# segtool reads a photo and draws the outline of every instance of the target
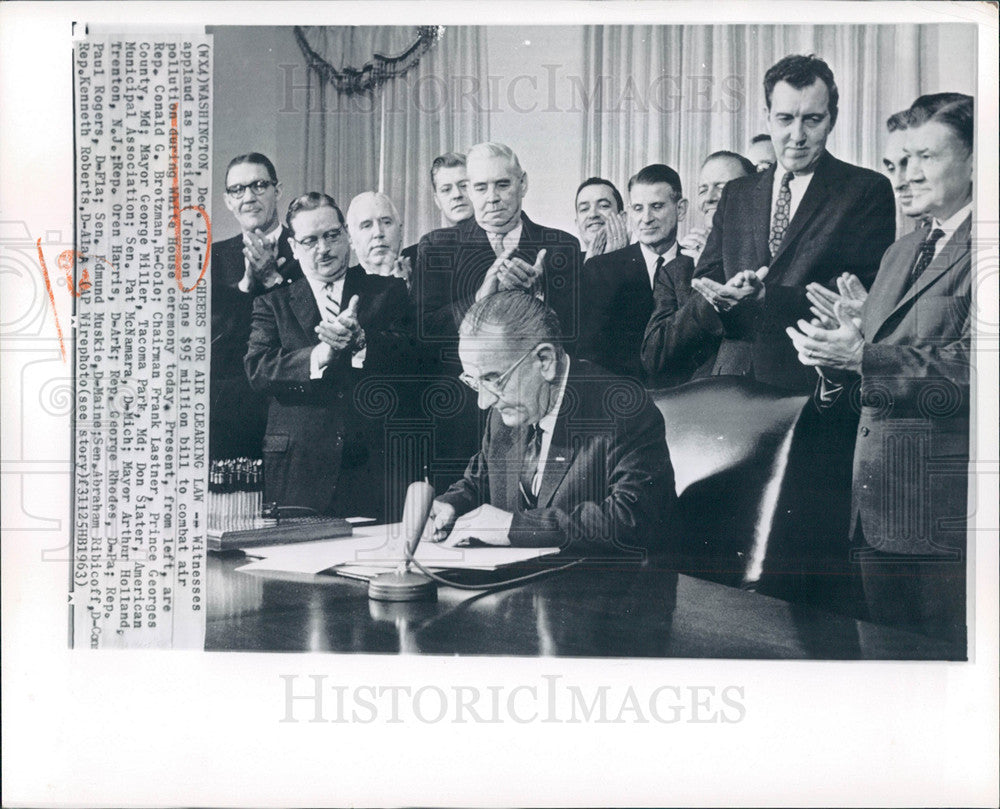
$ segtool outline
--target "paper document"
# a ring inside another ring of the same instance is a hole
[[[403,548],[405,536],[400,523],[386,525],[364,526],[356,527],[352,536],[329,540],[254,548],[253,555],[263,557],[237,569],[244,572],[267,571],[314,574],[336,565],[352,565],[390,569],[399,564],[404,556]],[[422,564],[433,569],[468,569],[489,570],[558,553],[559,548],[518,548],[489,546],[452,548],[433,543],[420,543],[414,557]]]

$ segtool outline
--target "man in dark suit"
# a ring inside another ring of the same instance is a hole
[[[362,411],[363,403],[355,401],[355,389],[362,380],[377,374],[390,374],[407,364],[412,334],[412,316],[404,283],[400,279],[371,275],[356,267],[348,269],[350,246],[343,215],[330,196],[311,192],[291,202],[286,220],[292,235],[292,248],[305,276],[255,300],[251,336],[244,366],[253,389],[271,396],[264,443],[265,499],[284,505],[306,506],[322,513],[343,516],[363,514],[382,519],[386,487],[380,424]]]
[[[514,152],[504,144],[484,143],[472,147],[467,156],[469,191],[475,216],[452,227],[435,230],[422,237],[418,245],[417,273],[423,338],[435,341],[454,359],[459,324],[473,301],[505,289],[528,289],[556,311],[568,339],[575,338],[578,321],[579,246],[577,240],[566,232],[536,224],[522,212],[522,202],[528,188],[528,177]]]
[[[243,367],[249,337],[253,298],[302,276],[288,241],[289,231],[280,224],[277,207],[282,189],[272,162],[262,154],[250,153],[235,157],[227,168],[225,203],[241,226],[241,234],[213,244],[211,260],[212,282],[212,335],[210,389],[210,458],[260,457],[266,418],[266,399],[250,390]]]
[[[587,261],[583,272],[582,297],[586,302],[578,354],[613,372],[639,379],[645,378],[640,356],[644,333],[654,307],[653,288],[657,275],[681,276],[690,279],[694,263],[686,256],[680,255],[676,237],[678,225],[687,212],[687,200],[683,198],[680,178],[674,170],[664,164],[652,164],[644,168],[628,181],[629,217],[637,243]]]
[[[663,418],[642,387],[634,381],[612,376],[585,361],[570,358],[560,345],[562,329],[554,312],[533,296],[517,290],[490,295],[471,306],[461,327],[462,380],[477,393],[479,408],[491,410],[480,450],[471,460],[463,478],[435,500],[432,515],[433,539],[455,545],[475,538],[488,544],[533,547],[557,546],[572,555],[601,556],[642,555],[642,551],[665,551],[675,497],[673,473],[665,440]]]
[[[713,370],[715,374],[741,374],[790,391],[807,392],[814,386],[807,369],[798,364],[783,330],[810,312],[804,286],[813,280],[833,288],[837,276],[844,271],[855,274],[867,288],[873,280],[880,258],[894,237],[895,210],[892,189],[884,175],[839,161],[826,151],[826,140],[837,118],[838,91],[828,65],[814,56],[787,56],[768,70],[764,82],[768,123],[778,162],[776,166],[752,177],[734,180],[725,186],[713,220],[712,229],[691,285],[699,295],[689,300],[681,315],[694,328],[703,327],[707,341],[722,327],[724,334]]]
[[[821,370],[818,400],[825,408],[848,397],[844,390],[860,381],[861,416],[855,444],[852,517],[857,539],[866,546],[859,555],[866,600],[872,619],[943,637],[953,643],[957,658],[965,655],[965,556],[968,476],[971,306],[971,248],[973,152],[973,101],[969,96],[933,111],[911,107],[904,150],[911,209],[918,215],[931,217],[931,224],[901,238],[886,252],[869,295],[855,282],[842,286],[844,295],[818,325],[804,321],[787,331],[803,365]]]
[[[678,315],[693,294],[691,283],[694,272],[694,265],[703,250],[722,191],[731,180],[755,174],[754,166],[737,153],[722,151],[709,155],[704,161],[699,175],[698,196],[699,207],[708,224],[708,229],[692,229],[679,244],[681,254],[655,274],[652,294],[654,305],[642,338],[641,361],[651,387],[671,387],[710,373],[722,332],[721,326],[713,316],[706,321]]]
[[[462,370],[458,357],[458,327],[468,309],[477,300],[501,290],[517,289],[529,290],[557,312],[567,342],[575,339],[579,326],[579,280],[581,256],[577,239],[563,231],[539,225],[523,214],[522,203],[528,187],[528,178],[515,153],[503,144],[483,143],[473,147],[467,155],[467,172],[474,217],[451,227],[435,230],[420,238],[414,284],[422,346],[428,375],[437,377],[440,384],[450,384]],[[433,452],[437,461],[431,465],[441,473],[435,480],[454,480],[476,448],[481,431],[480,414],[473,401],[458,390],[458,410],[446,419],[436,418],[440,425]]]

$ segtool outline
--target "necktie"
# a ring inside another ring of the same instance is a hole
[[[326,319],[333,320],[337,318],[341,311],[341,307],[339,301],[335,298],[334,283],[331,282],[324,285],[325,304],[324,305]]]
[[[794,176],[793,172],[786,172],[782,179],[777,198],[771,226],[768,245],[772,258],[777,252],[788,228],[791,198],[790,183]]]
[[[534,484],[538,467],[543,431],[538,425],[532,425],[527,430],[519,484],[524,510],[537,508],[537,495]]]
[[[934,256],[937,242],[945,235],[940,228],[934,228],[922,244],[918,253],[911,271],[911,276],[914,280],[925,270],[932,260]]]
[[[498,257],[504,253],[504,247],[503,243],[505,234],[492,234],[492,245],[495,253]]]
[[[659,255],[655,264],[655,265],[652,283],[655,288],[655,279],[660,273],[665,264],[664,259],[662,255]]]

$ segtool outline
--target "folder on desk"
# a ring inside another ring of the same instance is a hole
[[[338,539],[279,546],[254,548],[253,555],[263,557],[238,568],[241,572],[268,572],[315,574],[337,568],[351,568],[361,577],[395,568],[404,557],[403,548],[404,535],[401,524],[356,527],[352,536]],[[422,543],[417,549],[415,557],[422,565],[435,570],[461,569],[486,571],[538,559],[559,552],[558,548],[519,548],[488,546],[470,547],[448,547],[433,543]]]

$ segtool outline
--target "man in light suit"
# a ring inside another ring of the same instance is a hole
[[[587,302],[579,346],[579,355],[613,372],[642,380],[646,378],[641,360],[643,336],[654,309],[654,287],[657,282],[688,289],[694,265],[688,256],[680,254],[676,237],[679,222],[684,219],[687,209],[678,173],[664,164],[653,164],[643,168],[629,180],[628,191],[631,228],[638,241],[624,248],[588,260],[583,271],[582,297]]]
[[[348,268],[350,249],[344,218],[332,197],[312,192],[292,201],[286,218],[295,255],[305,276],[255,300],[252,329],[244,366],[252,388],[271,397],[264,443],[265,499],[283,505],[302,506],[337,516],[367,515],[382,519],[385,487],[381,425],[366,417],[354,395],[358,383],[375,374],[390,374],[407,366],[412,345],[412,315],[404,283],[400,279],[366,274],[360,267]]]
[[[266,419],[266,400],[249,388],[243,366],[249,336],[253,298],[302,276],[288,241],[289,231],[280,224],[277,206],[282,190],[273,163],[263,154],[249,153],[233,158],[227,169],[225,204],[240,225],[240,234],[212,245],[211,265],[212,279],[212,333],[210,391],[210,457],[217,459],[241,457],[259,457]]]
[[[797,361],[783,330],[810,312],[804,286],[813,281],[833,287],[836,277],[844,271],[855,274],[867,288],[871,284],[883,253],[893,239],[895,214],[893,195],[888,181],[878,173],[839,161],[826,151],[826,140],[837,119],[838,91],[827,63],[813,56],[787,56],[768,70],[764,82],[769,129],[778,159],[776,166],[752,177],[733,180],[725,186],[713,220],[713,226],[691,284],[696,293],[679,315],[693,328],[702,328],[708,341],[720,327],[725,332],[712,373],[744,375],[793,392],[810,392],[814,382]]]
[[[875,283],[866,297],[854,283],[842,283],[841,296],[818,324],[802,321],[788,333],[803,365],[821,370],[818,398],[823,407],[848,397],[844,389],[860,382],[861,417],[855,445],[852,514],[857,539],[867,547],[858,554],[866,598],[871,618],[950,640],[958,658],[965,656],[965,558],[968,475],[971,305],[971,249],[973,150],[973,100],[969,97],[934,110],[911,108],[905,143],[906,180],[915,214],[931,217],[930,225],[901,238],[885,253]]]
[[[673,473],[665,440],[663,418],[642,387],[632,380],[611,376],[585,361],[570,358],[561,346],[562,328],[553,312],[534,296],[516,290],[492,294],[471,306],[462,324],[459,350],[464,370],[462,380],[477,393],[479,408],[491,410],[480,450],[471,460],[463,478],[435,500],[432,513],[433,539],[455,545],[475,539],[489,544],[534,547],[558,546],[569,554],[596,557],[631,555],[641,559],[642,551],[665,551],[675,497]]]

